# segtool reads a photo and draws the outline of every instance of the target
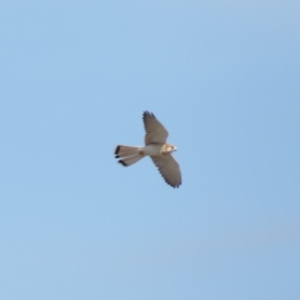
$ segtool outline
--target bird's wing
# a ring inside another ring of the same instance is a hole
[[[146,133],[145,138],[145,143],[146,145],[153,144],[165,144],[168,136],[168,132],[162,124],[158,121],[153,113],[148,113],[150,112],[146,111],[143,114],[143,120]]]
[[[170,154],[165,155],[153,156],[151,158],[154,163],[158,169],[160,173],[166,182],[166,183],[175,188],[180,186],[182,182],[180,169],[179,165],[176,160],[175,160],[171,154]]]

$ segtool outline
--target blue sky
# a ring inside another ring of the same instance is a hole
[[[0,83],[0,125],[1,131],[0,188],[0,298],[5,300],[96,299],[157,299],[208,299],[300,299],[300,258],[300,140],[300,36],[299,1],[123,1],[2,1],[0,5]],[[169,141],[177,146],[176,158],[182,167],[183,185],[177,190],[166,185],[148,157],[128,169],[118,165],[112,155],[116,144],[142,145],[144,133],[141,114],[145,110],[152,111],[170,132]]]

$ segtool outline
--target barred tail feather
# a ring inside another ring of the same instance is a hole
[[[114,154],[115,154],[115,158],[121,158],[117,161],[124,166],[129,166],[135,163],[144,157],[144,155],[138,150],[141,148],[137,147],[127,146],[122,145],[118,145],[115,149]]]

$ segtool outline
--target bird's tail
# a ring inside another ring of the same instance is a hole
[[[144,157],[144,156],[140,150],[140,147],[135,147],[129,146],[119,145],[115,148],[114,155],[115,153],[115,158],[120,158],[118,161],[118,163],[122,164],[124,166],[129,166],[135,163]]]

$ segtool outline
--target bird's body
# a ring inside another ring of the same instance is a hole
[[[167,183],[173,187],[178,187],[182,182],[180,169],[178,164],[171,154],[178,149],[173,145],[166,143],[168,132],[152,113],[144,112],[143,117],[144,124],[146,132],[145,139],[145,146],[138,147],[119,145],[115,148],[115,157],[120,159],[118,162],[124,166],[130,166],[146,156],[150,156],[150,157]]]
[[[165,154],[169,154],[171,150],[175,146],[173,146],[169,144],[149,144],[139,149],[140,153],[146,156],[157,156]]]

